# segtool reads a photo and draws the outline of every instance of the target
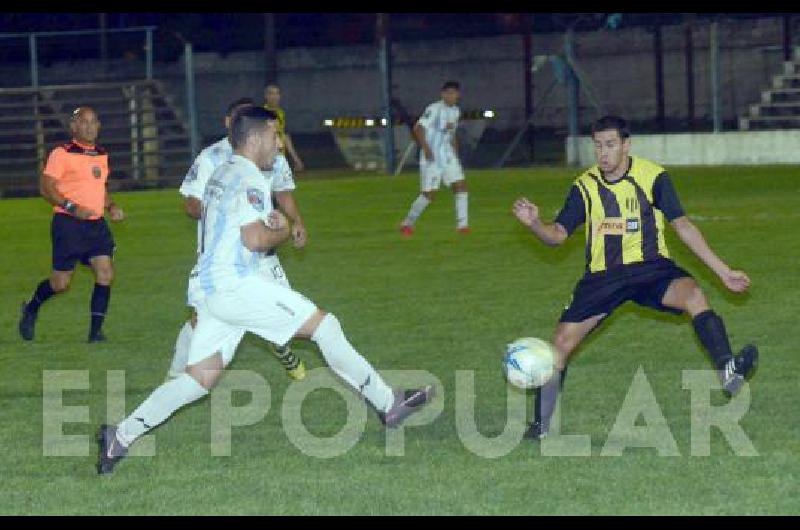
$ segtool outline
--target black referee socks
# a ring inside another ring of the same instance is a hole
[[[725,365],[733,356],[725,326],[721,318],[712,310],[707,310],[694,317],[693,324],[696,333],[700,341],[711,357],[717,369],[722,369]]]
[[[37,313],[41,305],[55,294],[56,294],[52,288],[49,279],[44,279],[38,286],[31,300],[26,304],[26,311],[30,313]]]
[[[95,284],[94,289],[92,294],[90,310],[91,310],[91,328],[90,335],[94,335],[98,333],[102,326],[109,303],[110,297],[110,286]]]

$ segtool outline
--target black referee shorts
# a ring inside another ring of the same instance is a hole
[[[627,265],[611,271],[585,275],[577,284],[570,303],[561,316],[559,322],[577,323],[600,314],[610,315],[619,306],[628,301],[664,312],[679,314],[683,311],[662,305],[661,301],[671,282],[675,279],[692,276],[669,259],[661,259],[656,261]]]
[[[82,220],[67,214],[56,213],[53,217],[51,225],[52,255],[53,269],[57,271],[69,271],[74,270],[77,260],[88,266],[91,258],[98,256],[106,256],[113,257],[115,243],[111,232],[104,218],[96,220]]]

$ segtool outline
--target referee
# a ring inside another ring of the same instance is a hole
[[[541,222],[537,206],[524,198],[517,199],[513,207],[515,216],[548,246],[561,245],[578,226],[585,224],[587,271],[575,288],[572,299],[562,314],[554,335],[553,343],[557,351],[556,367],[559,373],[536,392],[535,419],[526,433],[526,438],[541,439],[546,436],[564,377],[569,356],[589,334],[619,306],[629,301],[664,312],[690,315],[697,338],[709,354],[717,370],[724,390],[730,395],[736,394],[755,367],[759,350],[753,345],[744,346],[739,355],[733,355],[724,323],[719,315],[711,308],[705,295],[693,277],[671,260],[664,236],[666,220],[673,227],[679,237],[719,278],[730,291],[741,294],[749,288],[750,280],[744,272],[733,270],[712,251],[699,230],[685,214],[668,174],[657,164],[629,154],[631,141],[628,125],[620,117],[606,116],[593,123],[592,136],[598,164],[588,169],[574,181],[564,206],[552,225]]]
[[[95,143],[100,129],[100,123],[94,110],[86,106],[76,108],[70,117],[71,142],[53,149],[50,153],[40,181],[40,191],[45,200],[55,206],[51,227],[52,253],[52,275],[38,284],[31,299],[22,305],[19,332],[24,340],[32,341],[38,312],[42,304],[54,295],[64,292],[69,286],[77,260],[91,267],[95,278],[95,284],[90,303],[91,323],[88,339],[89,343],[105,341],[101,328],[108,308],[113,272],[112,260],[115,244],[103,214],[106,209],[112,222],[122,221],[124,217],[122,209],[112,202],[106,188],[109,167],[107,151]]]

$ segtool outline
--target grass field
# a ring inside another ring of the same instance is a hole
[[[423,216],[413,239],[402,240],[396,229],[418,188],[415,174],[300,180],[297,195],[311,237],[306,250],[282,249],[281,260],[295,288],[338,316],[352,343],[380,369],[425,369],[444,382],[444,411],[432,424],[408,429],[404,457],[387,456],[383,428],[373,414],[360,441],[347,454],[331,459],[308,458],[285,437],[279,410],[289,382],[259,339],[246,337],[231,368],[258,372],[270,382],[271,410],[260,423],[233,429],[231,457],[211,456],[208,399],[181,411],[156,431],[156,457],[125,459],[110,478],[95,475],[95,444],[84,458],[43,456],[43,370],[89,370],[90,389],[65,391],[64,405],[88,407],[90,421],[65,424],[64,434],[92,436],[106,415],[106,370],[124,370],[128,413],[164,379],[178,329],[188,313],[184,306],[187,275],[194,261],[195,225],[182,212],[176,190],[120,194],[115,198],[127,211],[127,221],[112,228],[118,245],[115,282],[106,327],[107,344],[86,345],[91,275],[85,268],[77,273],[70,291],[43,306],[34,343],[23,343],[16,333],[19,304],[50,271],[49,209],[41,199],[0,200],[2,255],[0,330],[0,514],[799,514],[800,506],[800,416],[797,402],[800,359],[797,354],[798,280],[798,167],[675,168],[671,171],[682,201],[714,249],[729,263],[748,272],[753,282],[748,296],[732,296],[670,232],[667,239],[676,261],[696,276],[729,329],[734,350],[753,340],[761,347],[761,364],[751,384],[752,403],[741,424],[759,456],[738,457],[718,430],[712,430],[710,457],[690,456],[690,392],[681,388],[681,370],[711,368],[686,318],[661,315],[629,305],[619,309],[584,346],[572,363],[563,401],[562,432],[592,435],[591,457],[545,457],[536,443],[524,442],[502,458],[484,459],[467,450],[457,437],[454,399],[455,370],[474,370],[476,385],[475,423],[485,436],[498,435],[506,424],[506,386],[499,367],[504,344],[519,336],[548,337],[583,268],[583,229],[558,250],[539,245],[513,218],[509,206],[522,193],[539,202],[545,219],[555,216],[575,171],[563,168],[469,172],[472,235],[461,237],[454,230],[453,198],[445,191]],[[630,448],[620,457],[599,456],[636,371],[642,366],[679,448],[680,456],[660,458],[652,448]],[[345,402],[330,391],[316,391],[306,401],[301,412],[308,429],[319,436],[331,436],[344,425]],[[294,345],[310,368],[323,366],[322,358],[310,343]]]

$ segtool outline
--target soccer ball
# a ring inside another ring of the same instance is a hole
[[[554,373],[556,353],[554,348],[550,343],[537,338],[526,337],[518,339],[507,345],[505,354],[503,358],[503,369],[507,380],[514,386],[523,389],[537,388],[547,383]]]

